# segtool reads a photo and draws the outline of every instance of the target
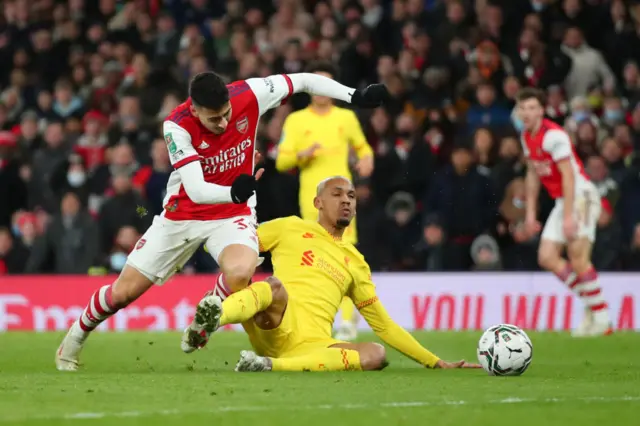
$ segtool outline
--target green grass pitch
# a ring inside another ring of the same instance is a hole
[[[581,425],[639,425],[640,405],[640,334],[630,333],[589,340],[575,340],[564,334],[530,334],[534,347],[533,366],[521,377],[489,377],[481,370],[438,371],[423,369],[390,349],[390,366],[383,372],[359,373],[234,373],[233,369],[240,350],[248,348],[246,336],[240,333],[224,333],[214,336],[208,348],[189,356],[179,350],[179,333],[111,333],[92,336],[83,354],[83,371],[76,373],[56,372],[53,363],[54,352],[62,335],[56,334],[0,333],[0,425],[181,425],[204,424],[230,426],[345,425],[467,425],[514,424],[520,426]],[[441,356],[453,360],[463,357],[475,361],[475,347],[480,333],[441,333],[416,333],[419,340]],[[364,335],[363,340],[372,339],[372,335]]]

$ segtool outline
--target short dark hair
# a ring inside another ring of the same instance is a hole
[[[336,68],[332,63],[323,61],[317,61],[319,62],[314,62],[310,64],[307,68],[307,72],[312,73],[325,73],[331,75],[332,78],[337,79],[338,75],[337,76],[338,72]]]
[[[540,104],[540,105],[544,107],[546,103],[546,97],[545,92],[537,88],[529,87],[525,87],[519,91],[516,95],[516,102],[520,102],[531,99],[536,99]]]
[[[208,71],[197,74],[191,81],[189,87],[189,95],[193,104],[196,106],[216,110],[221,109],[230,99],[228,89],[222,77],[212,71]]]

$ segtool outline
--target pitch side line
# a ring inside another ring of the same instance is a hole
[[[560,403],[583,402],[603,403],[626,402],[640,402],[640,396],[624,396],[622,397],[590,397],[568,398],[508,398],[496,400],[482,401],[455,400],[449,401],[415,401],[393,402],[374,404],[370,403],[352,404],[335,404],[288,406],[225,406],[215,407],[205,410],[188,410],[178,409],[151,411],[96,412],[81,412],[68,414],[45,416],[33,416],[0,418],[1,422],[15,422],[31,420],[84,420],[110,418],[133,418],[155,416],[167,416],[197,414],[211,414],[233,412],[297,411],[340,410],[367,410],[385,408],[400,408],[425,407],[479,405],[524,404],[533,403]]]

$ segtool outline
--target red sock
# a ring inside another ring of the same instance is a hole
[[[216,281],[216,285],[213,291],[215,295],[219,296],[223,301],[232,293],[225,282],[224,278],[224,274],[220,273]]]
[[[578,295],[583,302],[591,311],[596,312],[602,311],[607,309],[607,304],[602,293],[602,290],[598,280],[598,273],[592,265],[588,270],[583,273],[578,275],[576,280],[571,287],[572,291]]]
[[[113,306],[111,294],[112,292],[112,285],[105,285],[93,294],[87,306],[78,321],[80,328],[86,332],[91,332],[100,324],[119,310]]]

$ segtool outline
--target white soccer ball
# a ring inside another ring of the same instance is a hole
[[[523,374],[529,366],[532,360],[533,353],[531,340],[523,330],[513,325],[505,324],[500,324],[491,327],[484,332],[479,341],[477,349],[478,360],[485,370],[489,375],[504,376],[517,376]]]

